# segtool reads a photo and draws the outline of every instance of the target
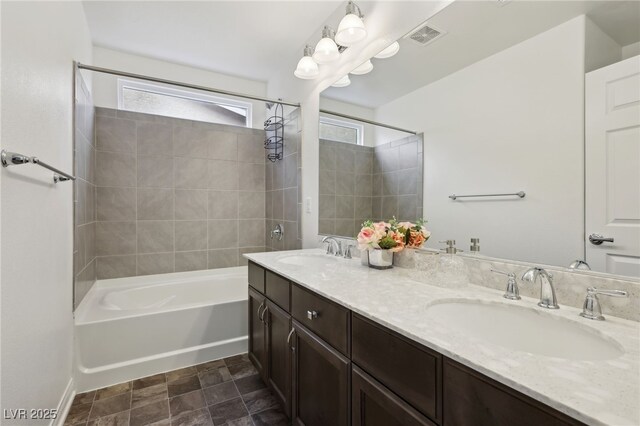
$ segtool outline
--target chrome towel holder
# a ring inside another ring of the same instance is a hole
[[[3,149],[0,154],[0,159],[3,167],[8,167],[11,165],[18,165],[30,163],[35,164],[54,172],[54,175],[53,179],[54,183],[62,182],[76,179],[75,177],[64,172],[40,160],[36,157],[31,157],[21,154],[7,151]]]
[[[453,200],[455,200],[459,198],[478,197],[492,197],[513,196],[517,196],[520,198],[524,198],[526,194],[525,193],[524,191],[518,191],[520,192],[512,193],[487,194],[465,195],[459,195],[453,194],[448,197],[449,198]]]

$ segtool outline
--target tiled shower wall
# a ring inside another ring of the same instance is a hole
[[[372,212],[375,220],[388,220],[394,216],[399,220],[414,221],[422,216],[423,204],[422,200],[423,172],[423,148],[422,135],[413,135],[408,137],[377,146],[374,150],[373,177],[373,204]]]
[[[242,254],[248,252],[265,251],[265,152],[263,146],[265,131],[100,108],[96,108],[96,149],[97,217],[96,232],[97,275],[100,279],[236,266],[245,264]]]
[[[96,220],[95,202],[96,198],[95,169],[94,115],[95,111],[91,94],[86,85],[80,72],[76,72],[75,78],[74,131],[74,174],[76,178],[74,186],[74,309],[79,304],[96,280],[96,261],[95,242]]]
[[[266,194],[265,207],[267,220],[266,233],[265,237],[268,250],[293,250],[302,248],[301,221],[302,204],[301,181],[301,141],[300,108],[296,109],[285,117],[284,136],[284,158],[275,162],[266,161]],[[282,224],[284,229],[284,236],[281,241],[270,235],[276,224]]]
[[[372,189],[374,149],[370,147],[326,140],[320,140],[319,158],[319,233],[326,235],[338,235],[348,237],[355,237],[362,222],[372,218]]]
[[[325,235],[335,235],[354,238],[364,220],[388,220],[395,216],[399,220],[415,220],[422,217],[422,207],[423,151],[422,134],[408,137],[377,146],[375,148],[325,140],[320,140],[319,159],[319,233]]]

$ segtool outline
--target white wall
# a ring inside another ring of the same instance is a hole
[[[181,82],[262,97],[266,96],[267,90],[267,83],[223,74],[169,62],[95,46],[93,58],[93,65],[106,68]],[[117,76],[100,73],[94,73],[93,95],[96,106],[111,108],[117,108],[118,104],[117,95]],[[250,102],[253,106],[252,127],[262,129],[265,118],[265,103],[260,101],[253,101],[243,98],[235,98],[245,102]],[[212,94],[214,96],[225,96]]]
[[[468,249],[470,237],[480,237],[483,255],[557,265],[568,265],[572,260],[583,257],[583,171],[585,18],[581,16],[472,65],[379,108],[375,119],[424,132],[425,150],[425,189],[424,210],[432,236],[429,247],[438,247],[437,240],[456,239],[459,248]],[[514,192],[526,190],[526,199],[470,201],[451,201],[449,194],[472,194]]]
[[[601,29],[590,19],[586,16],[585,23],[585,73],[610,65],[622,59],[622,49],[620,45]]]
[[[73,229],[72,182],[52,184],[52,173],[34,165],[23,165],[1,170],[1,203],[1,273],[2,287],[1,315],[2,346],[1,350],[2,390],[2,409],[57,408],[66,389],[71,389],[73,342],[72,294],[72,235]],[[36,156],[66,171],[72,171],[73,60],[91,62],[91,42],[81,2],[2,2],[2,53],[1,102],[2,116],[1,137],[2,148]],[[32,420],[3,420],[3,424],[35,425],[49,423]]]
[[[634,56],[640,55],[640,42],[636,42],[622,47],[622,58],[620,59],[624,60]]]

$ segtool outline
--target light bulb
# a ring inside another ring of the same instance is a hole
[[[314,61],[311,56],[312,54],[312,50],[310,46],[306,46],[304,50],[304,56],[300,59],[294,72],[295,76],[301,79],[313,79],[318,76],[319,72],[318,65]]]
[[[363,75],[368,73],[372,71],[373,67],[373,65],[370,60],[367,60],[366,62],[357,67],[353,70],[352,69],[351,74],[358,75]]]
[[[351,82],[349,78],[349,75],[348,74],[344,76],[331,85],[333,87],[344,87],[349,86]]]
[[[384,59],[389,58],[395,55],[399,50],[399,44],[397,41],[393,43],[376,55],[373,57],[380,59]]]
[[[336,43],[342,46],[348,47],[353,45],[366,38],[367,34],[364,24],[361,18],[353,13],[349,13],[341,21],[338,27],[335,38]]]

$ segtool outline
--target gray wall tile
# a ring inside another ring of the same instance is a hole
[[[319,195],[319,215],[320,219],[334,219],[336,216],[336,197],[328,195]]]
[[[144,156],[137,156],[137,187],[153,187],[170,188],[174,187],[174,159],[170,157]]]
[[[108,279],[132,276],[136,276],[136,254],[131,255],[115,256],[105,256],[97,257],[97,279]]]
[[[175,221],[175,250],[180,251],[207,250],[207,223],[206,219],[201,221]]]
[[[354,196],[336,196],[336,219],[349,219],[353,220],[355,216],[354,215]]]
[[[238,248],[238,220],[208,220],[208,246],[210,249],[231,248]]]
[[[131,153],[135,153],[136,147],[136,121],[119,119],[114,117],[96,116],[96,145],[98,150],[105,151]]]
[[[265,191],[260,192],[238,192],[238,217],[244,219],[265,219]]]
[[[174,219],[174,189],[147,188],[139,188],[137,191],[137,220],[169,220]]]
[[[284,196],[284,220],[288,221],[297,222],[298,193],[297,188],[294,187],[283,190]]]
[[[174,252],[174,221],[157,221],[138,221],[137,226],[137,253],[149,253]]]
[[[131,154],[97,151],[96,156],[96,183],[100,186],[135,186],[136,182],[136,159],[135,155]]]
[[[252,220],[242,220],[238,221],[238,247],[248,247],[265,246],[265,220],[262,219]],[[293,229],[292,235],[295,235],[295,229]],[[286,231],[284,235],[288,235]]]
[[[97,187],[97,220],[102,221],[132,221],[136,219],[136,188],[126,187]]]
[[[172,156],[172,132],[173,126],[166,124],[150,122],[137,122],[137,151],[138,155],[158,156]]]
[[[238,190],[238,163],[233,161],[213,160],[208,160],[208,188],[216,190]],[[250,188],[255,190],[255,187]]]
[[[175,272],[191,271],[196,270],[200,270],[207,269],[207,263],[208,251],[190,251],[188,252],[175,252]]]
[[[209,188],[209,167],[208,160],[182,157],[176,157],[174,162],[175,172],[175,188],[192,189],[205,189]]]
[[[209,151],[207,130],[200,128],[180,126],[175,126],[173,132],[173,155],[179,157],[207,158]]]
[[[238,135],[234,133],[218,131],[210,131],[208,134],[208,158],[222,160],[229,160],[234,161],[238,160]]]
[[[265,184],[265,164],[252,164],[238,163],[238,169],[239,185],[237,188],[241,190],[257,191],[264,191],[266,187]]]
[[[187,220],[200,219],[205,220],[207,219],[208,197],[208,191],[204,190],[189,190],[175,189],[175,205],[174,212],[176,220]]]
[[[174,253],[159,253],[155,254],[139,254],[137,257],[137,275],[143,275],[160,274],[174,272]]]
[[[336,174],[336,195],[354,195],[355,185],[355,175],[349,172],[337,171]]]
[[[238,215],[238,201],[239,199],[237,191],[208,191],[208,219],[237,219]]]
[[[208,250],[208,269],[220,268],[224,268],[238,266],[238,251],[237,247],[232,249],[228,249]]]
[[[136,254],[136,222],[131,221],[125,222],[97,222],[96,227],[96,251],[99,256],[109,255]]]
[[[238,135],[237,145],[238,144],[238,162],[259,163],[265,163],[266,153],[263,145],[265,139],[263,135]]]

